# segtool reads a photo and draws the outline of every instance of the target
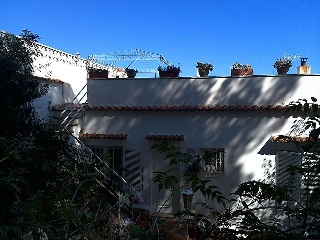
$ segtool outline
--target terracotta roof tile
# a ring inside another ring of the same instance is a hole
[[[272,137],[272,142],[279,143],[287,143],[300,142],[300,143],[309,141],[311,139],[308,137],[298,136],[294,137],[284,136],[272,136],[271,139]]]
[[[44,81],[58,83],[65,83],[63,81],[59,79],[49,78],[41,77],[37,76],[33,76],[34,79]]]
[[[184,135],[165,135],[157,134],[159,135],[155,134],[148,134],[145,138],[146,140],[150,140],[163,141],[163,140],[168,141],[184,141]]]
[[[119,106],[115,105],[108,105],[106,106],[87,106],[86,110],[100,110],[123,111],[228,111],[232,110],[239,111],[279,111],[284,110],[288,108],[288,106],[280,105],[244,105],[246,106],[240,105],[200,105],[202,106],[197,105],[191,106],[193,105],[159,105],[149,106],[151,105],[144,106],[140,106],[128,105],[124,106],[120,105]]]
[[[114,139],[123,140],[128,139],[128,134],[99,134],[93,133],[95,134],[84,133],[86,134],[80,134],[79,137],[81,139]]]

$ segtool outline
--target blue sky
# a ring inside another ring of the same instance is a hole
[[[320,0],[166,0],[79,0],[75,1],[67,0],[30,0],[26,1],[16,0],[0,0],[0,29],[11,33],[18,34],[24,29],[28,29],[41,36],[41,43],[72,54],[80,53],[82,58],[86,58],[92,54],[100,54],[135,49],[139,49],[161,54],[171,63],[181,65],[182,72],[180,76],[196,76],[195,66],[197,61],[212,63],[216,67],[210,75],[215,76],[225,76],[230,75],[230,66],[237,61],[244,64],[251,64],[254,69],[254,74],[276,74],[272,66],[276,59],[282,57],[287,51],[289,55],[297,54],[302,57],[308,57],[312,73],[320,74]],[[289,73],[296,73],[296,67],[300,65],[299,58],[294,63]],[[119,63],[119,67],[124,67],[123,63]]]

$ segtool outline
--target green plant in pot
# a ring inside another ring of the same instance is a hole
[[[274,68],[276,68],[278,74],[280,75],[284,75],[288,72],[292,65],[292,63],[296,57],[296,55],[292,56],[286,56],[286,54],[283,58],[277,59],[275,63],[273,65]]]
[[[130,78],[135,78],[135,77],[138,72],[138,70],[136,69],[126,68],[125,71],[129,79]]]
[[[235,62],[232,66],[231,72],[231,76],[245,76],[243,75],[251,76],[253,73],[253,69],[250,64],[240,64],[239,62]]]
[[[104,69],[90,68],[88,69],[87,70],[88,74],[88,78],[108,78],[108,70]]]
[[[209,72],[213,71],[214,67],[212,64],[208,63],[197,62],[197,66],[196,67],[200,77],[207,77],[209,73]]]
[[[160,72],[159,73],[160,78],[175,78],[179,76],[179,74],[181,71],[180,67],[177,67],[173,65],[168,65],[166,66],[160,66],[156,69]]]

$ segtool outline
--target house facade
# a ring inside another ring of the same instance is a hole
[[[170,201],[165,201],[171,192],[167,189],[159,192],[158,187],[153,181],[154,172],[167,170],[171,168],[162,155],[151,149],[155,141],[169,141],[182,152],[193,154],[203,154],[211,152],[215,153],[211,161],[202,163],[201,178],[211,180],[211,184],[219,187],[223,193],[228,194],[244,181],[265,179],[274,180],[276,171],[280,171],[277,162],[289,157],[284,151],[293,150],[291,145],[275,141],[277,135],[290,134],[292,123],[299,118],[285,113],[286,106],[292,101],[296,101],[301,98],[308,99],[316,97],[320,88],[319,75],[299,75],[268,76],[222,77],[196,78],[171,78],[119,79],[114,78],[102,79],[87,79],[88,102],[81,127],[80,140],[88,146],[98,155],[103,158],[107,155],[114,157],[110,164],[126,179],[141,192],[144,202],[137,207],[148,209],[152,212],[157,211],[162,206],[162,212],[172,213],[183,209],[182,196],[180,192],[176,193]],[[184,171],[184,166],[179,166],[178,175]],[[199,196],[195,196],[194,202],[204,200]]]
[[[279,174],[297,156],[287,152],[295,149],[290,144],[277,141],[275,136],[290,134],[293,123],[300,118],[285,113],[286,106],[292,101],[316,97],[320,87],[319,79],[320,75],[302,73],[298,74],[278,76],[263,75],[259,76],[194,78],[188,77],[172,78],[126,78],[125,74],[117,69],[108,69],[108,78],[88,78],[87,69],[88,61],[77,55],[69,54],[41,44],[37,44],[41,52],[34,64],[34,74],[39,80],[50,84],[50,92],[35,102],[41,116],[50,117],[62,110],[76,97],[76,103],[86,103],[86,108],[77,125],[73,127],[74,135],[100,157],[111,156],[110,165],[132,185],[139,190],[144,200],[138,207],[154,212],[162,206],[162,212],[173,213],[183,209],[182,193],[177,192],[170,201],[166,201],[171,193],[170,189],[159,192],[157,185],[153,182],[154,172],[171,169],[164,156],[150,149],[156,141],[168,141],[182,152],[189,153],[194,155],[210,153],[214,154],[211,161],[202,162],[200,178],[211,180],[211,184],[219,187],[223,193],[229,194],[243,181],[265,179],[279,182],[284,181]],[[185,166],[179,164],[177,172],[181,176]],[[194,202],[205,200],[200,196],[195,195]],[[77,94],[84,89],[85,98],[80,98]],[[182,180],[181,189],[185,186]],[[105,68],[97,65],[96,68]]]

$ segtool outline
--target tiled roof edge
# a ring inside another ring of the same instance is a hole
[[[147,140],[165,141],[184,141],[184,135],[180,135],[166,134],[149,134],[144,138]]]
[[[297,136],[293,137],[287,136],[272,136],[272,138],[271,136],[272,142],[279,143],[287,143],[300,142],[300,143],[309,141],[311,141],[309,140],[314,141],[308,137],[302,136]]]
[[[86,134],[80,134],[79,137],[81,139],[111,139],[124,140],[128,139],[128,134],[99,134],[93,133],[95,134],[84,133]]]
[[[119,111],[228,111],[232,110],[239,111],[278,111],[285,110],[289,107],[286,105],[230,105],[159,105],[149,106],[151,105],[144,106],[126,105],[128,106],[118,105],[96,106],[91,106],[87,105],[86,110],[96,110]]]
[[[34,79],[44,81],[58,83],[65,83],[63,81],[59,79],[49,78],[41,77],[37,76],[33,76]]]

